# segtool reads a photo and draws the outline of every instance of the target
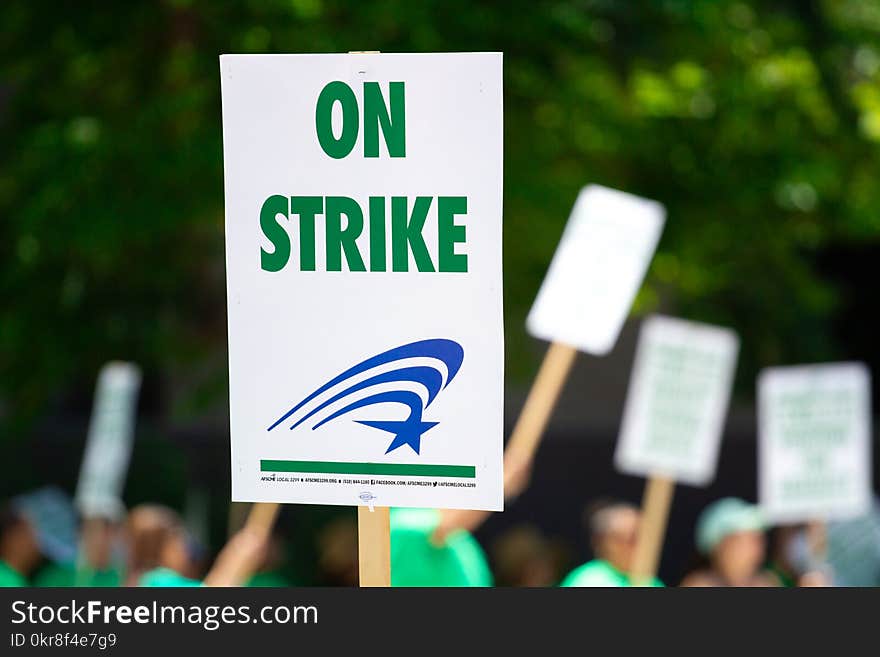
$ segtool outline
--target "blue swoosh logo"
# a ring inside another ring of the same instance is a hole
[[[386,454],[404,445],[409,445],[418,455],[422,434],[438,423],[422,420],[423,410],[432,403],[439,393],[450,384],[460,369],[463,361],[464,351],[459,343],[448,339],[427,339],[399,346],[367,359],[346,370],[318,388],[278,418],[266,431],[271,431],[324,393],[353,377],[379,366],[410,358],[424,357],[442,361],[446,367],[446,381],[439,369],[427,366],[410,366],[384,372],[351,385],[321,403],[304,415],[291,426],[291,430],[299,426],[331,405],[359,392],[380,384],[404,382],[416,382],[427,390],[427,401],[423,403],[421,396],[409,390],[397,390],[375,394],[357,400],[334,412],[313,426],[313,430],[352,411],[377,404],[399,403],[409,408],[409,414],[406,420],[359,420],[357,423],[394,434],[394,438],[387,449]]]

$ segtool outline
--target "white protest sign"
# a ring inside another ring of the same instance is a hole
[[[642,324],[615,459],[617,468],[626,473],[647,476],[662,476],[693,485],[705,485],[713,479],[735,370],[739,340],[730,329],[661,316],[651,316]]]
[[[137,399],[141,381],[141,372],[135,364],[126,362],[109,362],[101,369],[98,378],[86,446],[81,466],[75,500],[76,507],[84,517],[112,515],[118,514],[122,509],[121,498],[132,450]]]
[[[603,355],[612,349],[655,251],[665,219],[665,211],[662,204],[598,185],[589,185],[581,190],[545,278],[527,319],[527,329],[534,336],[552,342],[560,342],[592,354]]]
[[[357,54],[329,55],[225,55],[221,57],[225,177],[232,473],[233,501],[485,509],[502,509],[503,328],[502,323],[502,56],[497,53],[445,54]]]
[[[867,512],[871,503],[871,406],[870,373],[862,363],[836,363],[819,365],[768,368],[762,371],[758,379],[759,449],[759,501],[767,516],[774,521],[785,522],[846,518]]]

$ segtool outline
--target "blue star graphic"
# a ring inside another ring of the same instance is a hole
[[[408,444],[418,455],[420,451],[420,441],[423,434],[438,424],[437,422],[429,422],[421,420],[421,414],[412,413],[405,421],[377,421],[359,420],[358,423],[388,432],[396,435],[384,454],[387,454],[400,447]]]

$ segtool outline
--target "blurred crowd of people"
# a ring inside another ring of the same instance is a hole
[[[245,526],[234,533],[212,561],[207,548],[194,538],[177,512],[162,505],[142,504],[127,510],[110,510],[101,516],[77,518],[69,499],[58,488],[46,488],[10,499],[0,511],[0,586],[289,586],[297,584],[283,574],[287,550],[281,531],[262,534]],[[392,586],[551,586],[576,587],[665,586],[656,576],[640,580],[631,575],[642,515],[638,507],[623,500],[601,500],[588,504],[582,520],[593,558],[566,573],[573,556],[564,543],[549,538],[532,525],[516,525],[495,538],[487,555],[472,533],[488,514],[414,509],[394,509],[391,516]],[[768,527],[758,507],[738,498],[724,498],[712,503],[701,512],[694,531],[694,561],[689,573],[679,582],[665,582],[685,586],[880,586],[880,505],[867,517],[838,522]],[[353,516],[336,516],[315,534],[315,542],[322,583],[346,586],[358,585],[357,525]]]
[[[134,507],[127,512],[110,512],[77,520],[73,507],[61,490],[46,488],[13,498],[0,511],[0,586],[44,586],[51,587],[84,586],[106,587],[121,586],[188,586],[211,585],[286,586],[289,582],[271,572],[282,557],[278,536],[264,536],[243,528],[234,534],[210,564],[207,550],[187,529],[179,514],[170,508],[155,504],[145,504]]]

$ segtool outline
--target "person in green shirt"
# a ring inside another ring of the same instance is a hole
[[[592,547],[596,558],[576,568],[564,578],[560,586],[565,587],[628,587],[636,585],[632,580],[629,573],[633,560],[640,522],[640,511],[632,505],[621,501],[610,501],[593,505],[588,508],[585,518]],[[654,587],[663,587],[662,582],[655,577],[639,585]]]
[[[476,539],[466,530],[461,529],[450,532],[440,544],[433,538],[440,519],[439,511],[428,509],[391,509],[391,583],[393,587],[411,587],[415,586],[438,587],[492,587],[493,580],[486,556]]]
[[[41,560],[41,553],[36,532],[28,518],[10,505],[6,505],[0,512],[0,587],[19,587],[28,586],[27,576],[37,567]]]
[[[41,587],[117,587],[122,585],[122,573],[120,569],[115,567],[104,569],[96,569],[86,566],[78,568],[74,565],[50,563],[38,571],[34,579],[34,586]]]
[[[123,568],[119,557],[120,525],[120,513],[106,513],[101,516],[96,515],[82,519],[79,530],[79,547],[75,562],[69,563],[50,563],[39,571],[34,579],[35,586],[44,587],[117,587],[123,584]]]
[[[203,584],[200,580],[188,578],[182,575],[170,568],[162,567],[158,567],[144,573],[138,582],[138,586],[143,587],[198,587]]]
[[[241,586],[253,574],[265,556],[267,537],[263,533],[245,527],[232,536],[217,557],[208,573],[200,580],[194,576],[193,542],[188,532],[176,513],[168,509],[169,524],[162,535],[157,554],[158,563],[138,576],[137,586],[145,587]]]
[[[24,587],[28,586],[28,581],[16,570],[4,561],[0,560],[0,587]]]
[[[193,543],[183,523],[177,514],[170,509],[165,509],[167,523],[161,536],[157,554],[158,562],[150,569],[140,575],[137,584],[142,587],[156,587],[201,586],[201,581],[189,575],[195,570]]]

